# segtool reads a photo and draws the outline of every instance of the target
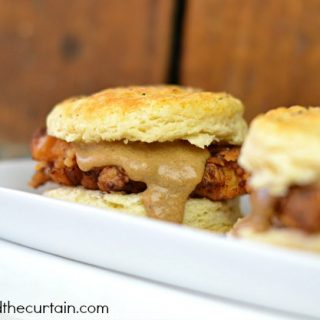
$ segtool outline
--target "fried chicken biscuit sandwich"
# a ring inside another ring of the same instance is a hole
[[[240,215],[237,198],[245,192],[245,173],[237,164],[239,149],[246,132],[246,124],[242,116],[244,107],[240,101],[224,93],[214,93],[176,86],[134,86],[108,89],[90,96],[69,99],[57,105],[48,116],[46,129],[38,131],[34,136],[32,143],[32,155],[38,164],[30,185],[37,187],[49,181],[57,183],[60,187],[47,192],[48,196],[56,198],[104,208],[111,208],[130,213],[221,232],[226,231],[231,227]]]
[[[242,149],[239,161],[242,167],[250,173],[249,185],[252,190],[251,198],[252,206],[252,211],[249,216],[238,222],[233,233],[241,237],[263,241],[279,245],[313,251],[320,252],[320,108],[316,107],[307,108],[298,106],[287,108],[278,108],[256,118],[250,127],[249,132]]]

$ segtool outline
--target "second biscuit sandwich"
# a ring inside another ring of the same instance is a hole
[[[256,118],[251,124],[248,135],[241,151],[240,163],[250,174],[249,184],[252,191],[251,197],[252,211],[248,217],[238,222],[233,233],[241,237],[257,240],[283,246],[313,251],[320,253],[320,108],[316,107],[307,108],[298,106],[287,108],[278,108]]]

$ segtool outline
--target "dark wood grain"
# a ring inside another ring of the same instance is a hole
[[[0,143],[13,143],[27,142],[35,129],[44,122],[46,114],[56,102],[73,95],[86,94],[111,86],[133,84],[156,83],[164,82],[167,77],[170,51],[171,29],[174,0],[128,0],[124,1],[110,0],[8,0],[0,0]]]
[[[186,14],[181,75],[183,84],[198,86],[213,90],[226,90],[241,98],[247,106],[247,115],[248,119],[265,110],[282,105],[288,106],[293,104],[312,105],[320,105],[320,0],[189,0]]]

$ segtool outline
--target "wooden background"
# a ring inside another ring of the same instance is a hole
[[[211,90],[227,91],[242,99],[247,107],[246,117],[250,121],[256,114],[273,107],[293,104],[320,105],[320,0],[124,0],[0,0],[0,157],[24,154],[33,131],[44,122],[45,116],[54,104],[68,96],[91,93],[109,86],[130,84],[163,83],[172,82],[200,87]]]

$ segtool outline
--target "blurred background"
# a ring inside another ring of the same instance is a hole
[[[54,104],[69,96],[88,94],[111,86],[137,84],[175,83],[194,86],[216,91],[227,91],[243,100],[247,108],[246,117],[249,121],[257,114],[276,106],[298,104],[320,106],[320,0],[110,0],[0,0],[0,159],[28,155],[28,144],[34,130],[44,124],[45,116]]]

